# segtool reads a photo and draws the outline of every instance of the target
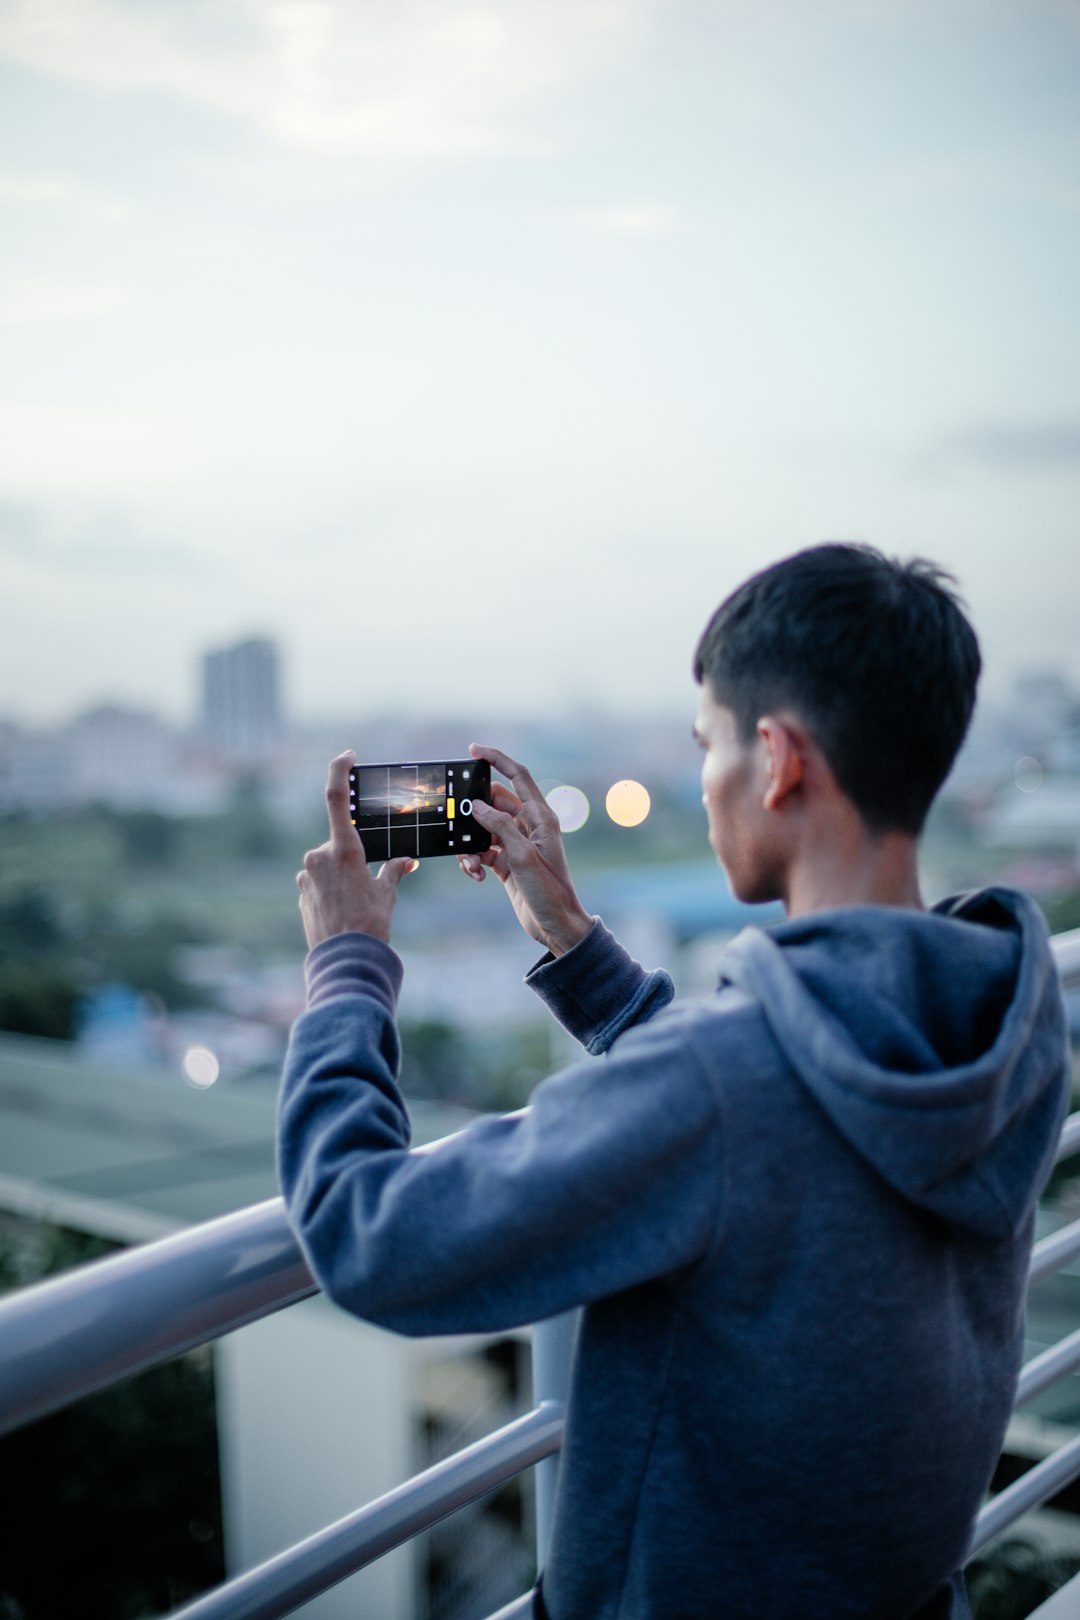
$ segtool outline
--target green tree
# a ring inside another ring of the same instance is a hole
[[[148,808],[122,812],[111,812],[120,838],[123,855],[133,867],[159,869],[170,867],[175,861],[180,843],[180,824],[178,820]]]
[[[0,962],[0,1028],[12,1032],[64,1040],[73,1040],[77,1027],[78,1009],[82,993],[80,985],[71,974],[58,967],[40,966],[17,960]]]
[[[257,860],[272,858],[282,852],[282,832],[267,805],[264,785],[257,772],[249,772],[238,778],[224,821],[228,843],[233,853],[242,859]]]
[[[53,949],[63,940],[64,934],[54,901],[40,886],[35,885],[16,891],[0,903],[0,952],[14,951],[20,953]]]
[[[1080,888],[1074,888],[1062,892],[1040,902],[1052,934],[1080,928]]]
[[[996,1543],[968,1567],[967,1584],[974,1620],[1023,1620],[1080,1570],[1080,1559],[1073,1556],[1052,1553],[1041,1541],[1013,1535]]]

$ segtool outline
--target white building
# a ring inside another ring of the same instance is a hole
[[[101,802],[123,809],[148,808],[164,811],[173,808],[179,786],[181,741],[174,729],[152,712],[104,704],[78,716],[61,734],[76,799],[78,803]]]
[[[0,723],[0,812],[16,810],[49,811],[99,803],[123,810],[148,809],[171,815],[202,814],[216,809],[225,801],[230,786],[227,774],[196,754],[184,735],[152,712],[115,705],[100,705],[80,715],[64,726],[50,730],[29,730],[11,722]]]
[[[76,801],[76,791],[68,757],[61,734],[27,730],[12,721],[0,722],[0,814],[16,810],[42,810],[68,807]]]

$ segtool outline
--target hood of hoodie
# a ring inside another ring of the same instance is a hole
[[[1049,1173],[1068,1098],[1070,1069],[1064,1007],[1045,922],[1031,899],[1007,888],[993,888],[942,901],[928,913],[872,906],[841,908],[783,922],[767,929],[747,928],[730,943],[721,959],[721,985],[734,984],[759,1001],[783,1054],[844,1137],[899,1193],[948,1222],[992,1238],[1012,1235],[1026,1219]]]

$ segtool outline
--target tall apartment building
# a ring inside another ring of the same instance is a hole
[[[251,639],[235,645],[207,652],[202,659],[201,730],[204,738],[223,759],[240,764],[256,764],[279,746],[283,732],[278,648],[269,639]]]

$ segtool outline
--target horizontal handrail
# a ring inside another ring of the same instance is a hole
[[[0,1303],[0,1435],[123,1378],[319,1292],[287,1222],[283,1200],[278,1198],[81,1267],[56,1278],[19,1291]],[[1041,1240],[1032,1251],[1031,1282],[1061,1267],[1080,1252],[1080,1220]],[[1080,1112],[1065,1127],[1080,1130]]]
[[[488,1618],[488,1620],[529,1620],[534,1613],[533,1596],[531,1592],[513,1601]]]
[[[565,1413],[561,1403],[543,1401],[536,1409],[416,1476],[380,1498],[173,1613],[171,1620],[277,1620],[461,1507],[491,1491],[526,1468],[553,1454],[561,1444]]]
[[[1080,928],[1054,934],[1050,941],[1057,971],[1063,982],[1067,985],[1080,978]]]
[[[1070,1223],[1042,1239],[1033,1247],[1028,1277],[1029,1286],[1049,1274],[1060,1269],[1080,1253],[1080,1219]]]
[[[1080,1112],[1068,1117],[1064,1124],[1055,1156],[1055,1163],[1059,1162],[1080,1149]]]
[[[1026,1404],[1048,1387],[1067,1375],[1080,1365],[1080,1328],[1024,1364],[1019,1378],[1015,1406],[1020,1407]]]
[[[319,1292],[285,1217],[284,1202],[279,1197],[79,1268],[17,1292],[0,1303],[0,1435],[123,1378]]]
[[[979,1514],[968,1558],[974,1559],[988,1544],[1030,1510],[1045,1503],[1050,1497],[1080,1476],[1080,1435],[1023,1474],[1021,1478],[989,1500]],[[1080,1328],[1026,1363],[1020,1372],[1015,1405],[1021,1407],[1080,1365]],[[1074,1221],[1034,1245],[1029,1272],[1028,1285],[1059,1269],[1080,1254],[1080,1221]],[[1058,974],[1065,986],[1080,980],[1080,929],[1052,936],[1051,943]],[[1066,1119],[1055,1157],[1057,1163],[1080,1149],[1080,1112]]]
[[[1026,1512],[1039,1506],[1080,1475],[1080,1434],[1058,1449],[989,1501],[979,1514],[968,1558],[972,1559],[992,1540]]]

